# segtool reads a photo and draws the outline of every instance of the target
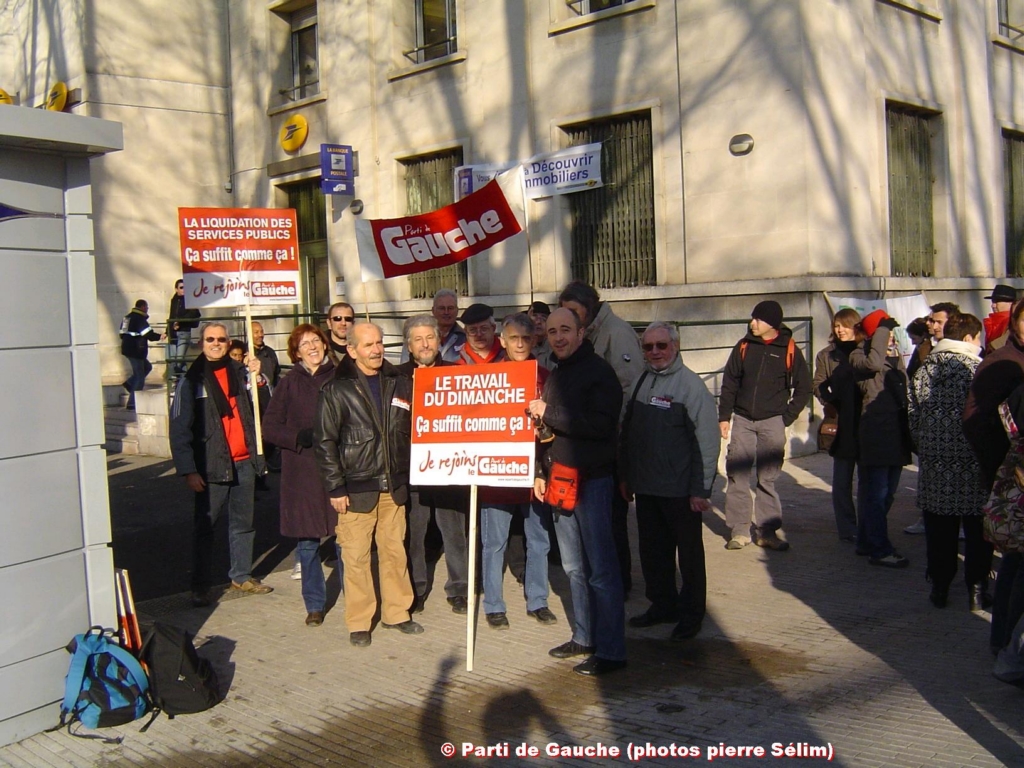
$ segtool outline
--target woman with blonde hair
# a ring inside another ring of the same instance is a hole
[[[833,460],[832,500],[838,535],[841,541],[855,542],[857,537],[857,522],[856,509],[853,499],[853,478],[858,456],[858,425],[860,409],[860,393],[853,370],[849,364],[849,355],[859,342],[857,327],[861,319],[859,314],[851,308],[843,308],[834,314],[829,346],[821,350],[816,357],[812,384],[814,394],[823,407],[826,419],[836,421],[836,433],[828,449]]]

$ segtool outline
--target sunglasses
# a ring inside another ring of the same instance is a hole
[[[354,316],[332,316],[331,319],[335,322],[339,322],[344,321],[350,323],[354,322]]]
[[[218,336],[216,337],[212,336],[208,336],[204,338],[204,342],[211,343],[228,343],[228,338],[224,336]]]
[[[649,343],[644,343],[641,345],[643,352],[650,352],[656,349],[660,351],[663,351],[669,348],[670,344],[668,342],[660,341],[659,342]]]

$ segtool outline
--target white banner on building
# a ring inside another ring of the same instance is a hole
[[[930,315],[930,305],[923,293],[908,296],[883,299],[875,299],[845,296],[834,296],[824,293],[825,297],[832,310],[833,314],[843,308],[851,308],[858,312],[862,318],[874,310],[881,309],[898,321],[900,325],[894,332],[905,363],[909,363],[909,359],[913,351],[913,345],[905,329],[913,320]]]
[[[592,189],[603,186],[601,171],[601,143],[592,143],[535,156],[522,164],[524,176],[524,189],[527,199],[534,199]]]
[[[457,202],[480,189],[500,174],[514,167],[515,163],[508,164],[483,164],[458,166],[454,171],[455,193],[455,201]]]

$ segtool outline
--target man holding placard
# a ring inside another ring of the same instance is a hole
[[[574,615],[573,638],[548,652],[556,658],[590,656],[573,670],[581,675],[601,675],[626,667],[623,588],[612,530],[612,502],[616,436],[623,391],[612,367],[595,353],[593,345],[585,338],[585,329],[579,315],[564,307],[552,311],[547,324],[549,342],[557,363],[544,388],[542,397],[529,402],[530,416],[551,429],[556,437],[538,465],[535,486],[536,497],[552,504],[556,532],[564,570],[570,582]]]
[[[410,379],[384,359],[383,332],[378,325],[363,322],[355,325],[349,335],[348,357],[341,359],[335,378],[322,389],[314,429],[314,446],[320,471],[333,508],[338,512],[337,539],[343,557],[346,619],[351,643],[362,648],[371,644],[370,629],[378,605],[371,566],[371,550],[375,541],[377,546],[381,600],[381,625],[408,634],[421,634],[424,628],[410,618],[408,609],[413,599],[404,542],[406,527],[404,505],[408,502],[412,388]]]

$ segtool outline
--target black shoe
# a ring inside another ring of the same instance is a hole
[[[548,607],[544,606],[535,610],[527,610],[527,615],[536,619],[540,624],[549,625],[557,623],[557,618]]]
[[[988,610],[992,605],[993,600],[991,596],[987,591],[987,584],[982,583],[968,586],[968,604],[970,612],[975,612],[979,610]]]
[[[666,623],[672,623],[678,620],[678,616],[673,612],[665,612],[651,607],[644,613],[630,618],[628,621],[629,626],[636,628],[644,628]]]
[[[350,643],[355,646],[360,647],[366,647],[370,645],[372,640],[370,631],[357,631],[350,633]]]
[[[627,666],[626,660],[608,660],[594,655],[574,667],[573,671],[578,674],[586,676],[597,676],[623,669]]]
[[[324,612],[319,611],[308,612],[305,622],[307,626],[315,627],[322,626],[324,619]]]
[[[684,619],[677,624],[670,635],[670,640],[675,641],[682,641],[690,639],[698,635],[702,627],[702,622],[688,619]]]
[[[943,587],[933,586],[929,596],[929,601],[937,608],[944,608],[947,607],[949,586]]]
[[[468,613],[468,602],[466,597],[460,596],[456,596],[447,598],[447,601],[451,607],[453,613],[463,615]]]
[[[758,535],[753,542],[759,547],[776,551],[786,551],[791,547],[787,541],[780,539],[775,531],[771,531]]]
[[[489,627],[498,630],[504,630],[509,629],[510,625],[505,612],[496,612],[486,614],[486,620]]]
[[[869,561],[871,565],[881,566],[891,568],[906,568],[909,564],[909,560],[896,552],[894,552],[883,557],[870,557]]]
[[[425,596],[421,595],[417,595],[414,600],[409,610],[410,614],[422,613],[424,609],[425,601]]]
[[[420,634],[424,632],[423,627],[411,619],[404,622],[393,624],[388,624],[381,621],[381,626],[387,629],[397,629],[404,634]]]
[[[191,599],[192,606],[198,608],[211,606],[212,600],[211,595],[209,590],[196,590],[192,592]]]
[[[585,646],[580,644],[573,640],[571,640],[556,647],[549,650],[549,655],[556,658],[563,659],[584,655],[588,656],[594,653],[595,649],[593,646]]]

